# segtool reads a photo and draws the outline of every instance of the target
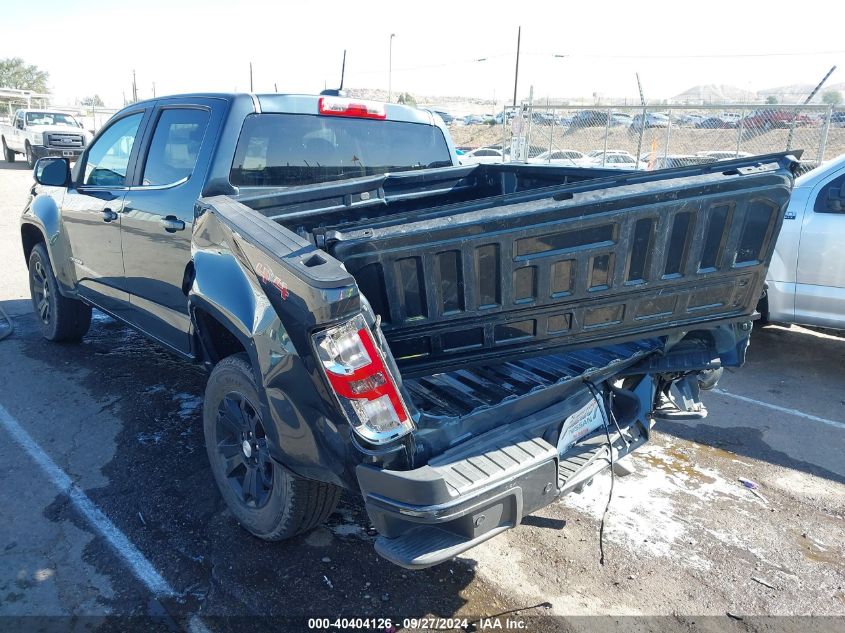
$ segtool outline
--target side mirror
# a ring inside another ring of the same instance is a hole
[[[67,185],[70,181],[70,168],[68,160],[64,158],[54,157],[47,157],[37,160],[34,170],[34,177],[36,182],[41,185],[62,187]]]

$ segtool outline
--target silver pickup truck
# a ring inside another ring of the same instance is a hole
[[[45,110],[19,109],[15,114],[11,125],[0,125],[0,139],[4,157],[7,162],[14,162],[17,154],[24,155],[29,166],[33,168],[38,158],[49,156],[65,157],[72,161],[78,158],[92,137],[73,116],[64,112]]]

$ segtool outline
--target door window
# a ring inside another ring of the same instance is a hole
[[[190,177],[196,164],[200,147],[208,124],[209,112],[203,109],[189,109],[166,109],[162,111],[155,129],[146,160],[142,182],[144,186],[157,185],[170,185]]]
[[[129,161],[143,113],[139,112],[121,119],[112,124],[97,140],[89,149],[84,170],[83,184],[102,186],[125,186]]]
[[[822,186],[816,199],[814,209],[815,213],[832,213],[845,214],[845,174],[842,174]]]

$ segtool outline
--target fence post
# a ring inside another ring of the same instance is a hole
[[[790,151],[794,135],[794,131],[798,114],[798,107],[800,106],[795,106],[791,120],[789,132],[787,140],[786,151]]]
[[[643,138],[644,137],[645,123],[647,111],[647,106],[643,106],[641,120],[640,125],[640,129],[636,159],[638,164],[641,158],[641,153]]]
[[[668,112],[669,112],[666,138],[664,149],[664,162],[668,154],[668,152],[670,141],[671,130],[672,118],[672,112],[671,108]]]
[[[503,131],[502,142],[502,162],[505,163],[505,150],[507,143],[507,129],[508,123],[507,110],[507,106],[503,104],[502,119],[502,127]]]
[[[556,118],[557,120],[556,110],[552,110],[552,115],[550,128],[549,141],[549,152],[548,161],[550,164],[551,157],[553,150],[553,143],[554,129],[556,125]]]
[[[819,163],[823,162],[825,150],[833,112],[833,105],[828,105],[826,116],[819,143],[819,147],[817,159]]]
[[[608,108],[607,113],[605,130],[603,150],[602,167],[605,167],[606,163],[608,144],[609,129],[610,125],[611,115],[611,108]]]
[[[736,155],[738,158],[740,151],[741,141],[743,133],[744,127],[744,120],[746,116],[746,108],[744,105],[743,107],[740,120],[738,126],[738,130],[736,148]]]

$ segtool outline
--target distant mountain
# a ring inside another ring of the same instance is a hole
[[[683,92],[669,99],[669,103],[681,104],[734,103],[752,103],[758,101],[759,98],[756,93],[733,86],[727,85],[706,84],[694,86]]]

